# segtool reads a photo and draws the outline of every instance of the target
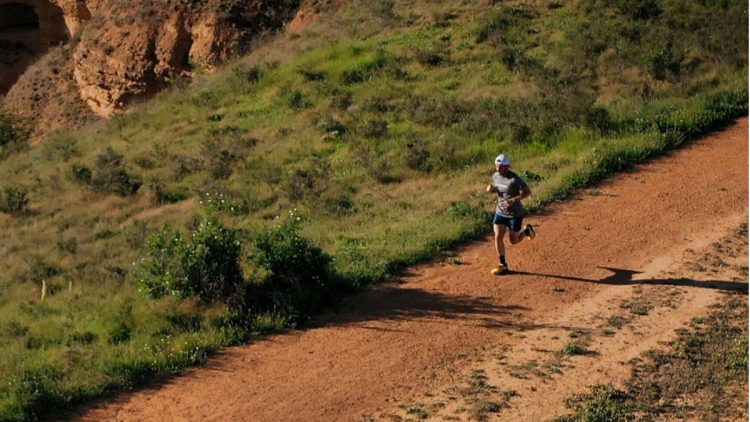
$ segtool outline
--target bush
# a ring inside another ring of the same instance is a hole
[[[147,243],[147,257],[142,260],[135,274],[141,291],[152,297],[160,297],[167,294],[183,298],[196,296],[207,302],[222,300],[230,304],[235,304],[234,300],[241,297],[244,280],[240,263],[242,251],[236,232],[225,227],[213,220],[208,219],[201,222],[188,241],[179,231],[165,227],[161,232],[151,237]]]
[[[667,44],[651,51],[646,60],[646,68],[653,77],[658,80],[665,80],[671,75],[678,75],[680,72],[682,57],[675,52],[671,43],[667,43]]]
[[[298,234],[304,220],[292,210],[286,219],[278,226],[261,234],[255,241],[255,252],[252,260],[264,274],[262,280],[265,306],[272,306],[274,311],[283,313],[293,321],[303,321],[317,310],[331,301],[334,289],[330,257],[322,249]]]
[[[237,65],[231,68],[234,76],[240,81],[244,83],[251,84],[256,84],[262,78],[262,73],[260,69],[256,66],[250,66],[250,67],[239,65]]]
[[[11,214],[19,213],[25,210],[28,204],[27,192],[21,189],[12,187],[5,187],[0,195],[0,212]]]
[[[44,365],[37,368],[33,368],[24,370],[18,381],[19,387],[17,394],[19,403],[25,414],[24,420],[37,420],[51,414],[55,414],[55,411],[69,404],[71,399],[65,395],[60,386],[64,376],[63,372],[58,368],[50,365]]]
[[[294,110],[299,111],[303,110],[313,105],[308,101],[306,100],[302,92],[296,89],[294,89],[286,95],[287,105]]]
[[[366,119],[359,124],[357,129],[360,134],[366,138],[375,139],[380,139],[385,138],[388,134],[388,123],[386,120],[378,119]]]
[[[0,112],[0,159],[5,157],[14,152],[20,151],[26,147],[29,134],[24,130],[18,126],[18,124],[9,117]]]
[[[403,157],[404,164],[410,169],[429,173],[432,168],[429,162],[430,152],[419,142],[411,142],[406,145],[406,151]]]
[[[320,157],[313,157],[303,162],[296,168],[291,171],[286,182],[286,189],[287,197],[292,201],[299,201],[303,200],[314,201],[320,197],[330,184],[331,170],[331,165],[328,159]]]
[[[70,174],[73,179],[78,182],[85,184],[91,183],[92,176],[92,172],[89,168],[84,165],[73,164],[71,167]]]
[[[239,128],[231,126],[227,127],[209,129],[208,137],[202,142],[202,151],[207,161],[209,173],[216,179],[227,179],[232,175],[236,163],[246,158],[251,148],[257,144],[257,139],[242,137]],[[189,174],[191,171],[180,171],[181,174]],[[195,171],[195,166],[192,171]],[[186,162],[183,164],[190,164]]]
[[[163,183],[157,182],[153,187],[153,189],[157,203],[162,204],[168,204],[180,202],[185,200],[189,198],[190,194],[186,190],[182,189],[167,189]]]
[[[92,187],[96,190],[104,192],[112,192],[122,196],[127,196],[135,194],[139,189],[143,183],[141,177],[128,173],[124,165],[123,155],[116,152],[109,146],[105,152],[99,155],[97,159],[96,169],[91,176],[90,181]],[[86,176],[86,171],[79,167],[80,174],[76,174],[76,167],[74,167],[74,176],[79,180],[85,180]]]
[[[301,75],[308,81],[323,81],[326,77],[326,73],[323,71],[313,70],[309,70],[300,68],[296,71]]]
[[[649,20],[658,18],[661,15],[662,11],[656,0],[621,0],[619,1],[613,2],[622,14],[634,20]]]
[[[434,50],[429,50],[418,48],[414,53],[414,57],[417,62],[424,66],[434,67],[439,66],[446,61],[445,53],[441,51],[433,49]]]

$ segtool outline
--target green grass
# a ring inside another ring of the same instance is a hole
[[[564,355],[570,356],[575,355],[581,355],[586,353],[586,349],[577,343],[575,342],[570,342],[562,349],[561,353]]]
[[[339,290],[350,291],[392,276],[405,266],[430,259],[440,252],[487,233],[493,200],[481,191],[493,170],[492,158],[504,150],[535,191],[527,204],[531,212],[631,165],[664,153],[747,113],[747,58],[746,39],[747,16],[741,3],[729,3],[726,9],[694,5],[684,12],[680,2],[659,2],[659,15],[634,19],[628,2],[603,3],[591,0],[551,7],[516,2],[489,7],[451,2],[429,2],[408,6],[354,2],[298,38],[281,39],[188,86],[175,87],[128,113],[0,160],[0,187],[25,192],[24,213],[0,213],[0,345],[6,352],[0,362],[0,419],[24,419],[138,383],[157,374],[170,374],[199,361],[221,346],[246,340],[254,333],[280,329],[300,320],[300,309],[284,309],[236,316],[221,304],[170,298],[152,300],[139,293],[132,272],[146,253],[147,238],[167,224],[190,233],[207,214],[237,231],[245,252],[240,263],[245,279],[253,279],[258,271],[252,244],[292,208],[307,220],[300,231],[330,255]],[[619,28],[640,36],[640,43],[625,42]],[[42,280],[49,286],[46,301],[39,302]],[[503,37],[512,36],[517,49],[509,51]]]

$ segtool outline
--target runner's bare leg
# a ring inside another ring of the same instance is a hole
[[[496,250],[499,256],[505,256],[505,251],[503,239],[505,235],[506,230],[506,226],[502,225],[495,224],[493,225],[494,231],[494,235]]]
[[[517,232],[510,232],[509,237],[510,242],[515,245],[516,244],[520,242],[526,237],[524,232],[525,231],[521,230]]]

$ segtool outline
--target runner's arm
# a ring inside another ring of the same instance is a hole
[[[524,186],[521,191],[520,194],[507,200],[508,204],[511,205],[524,199],[531,195],[532,192],[528,186]]]

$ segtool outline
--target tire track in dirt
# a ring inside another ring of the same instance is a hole
[[[530,219],[539,226],[537,239],[510,248],[508,256],[515,273],[497,278],[488,274],[495,260],[491,238],[472,243],[460,249],[456,265],[438,262],[413,268],[401,283],[388,283],[347,299],[338,314],[320,317],[315,327],[274,336],[243,346],[229,348],[204,367],[191,369],[164,384],[117,396],[113,401],[75,416],[79,420],[268,420],[353,420],[389,418],[393,409],[411,399],[452,385],[491,349],[501,344],[510,351],[521,351],[531,338],[568,341],[571,332],[585,335],[602,322],[596,318],[582,319],[575,310],[589,310],[591,306],[611,307],[639,285],[643,292],[681,290],[681,303],[691,303],[686,314],[705,308],[714,292],[748,283],[703,283],[694,279],[684,280],[664,272],[669,264],[679,261],[687,248],[710,243],[723,235],[723,230],[747,218],[747,121],[745,117],[727,129],[697,141],[680,150],[630,170],[547,209],[544,214]],[[612,336],[618,349],[627,343],[658,343],[661,333],[648,331],[648,326],[659,327],[666,336],[679,321],[670,311],[649,313],[649,323],[639,328],[640,336],[623,329]],[[517,406],[521,420],[540,404],[527,394],[507,398]],[[591,373],[590,355],[572,356],[569,361],[588,378]],[[569,387],[553,380],[535,387],[568,392]],[[600,372],[610,378],[620,376],[605,364]],[[632,280],[657,276],[655,284]],[[491,383],[476,374],[477,385]],[[549,350],[559,350],[559,344],[549,344]],[[628,354],[637,354],[640,349],[635,345]],[[597,360],[606,360],[606,354],[601,352]]]

